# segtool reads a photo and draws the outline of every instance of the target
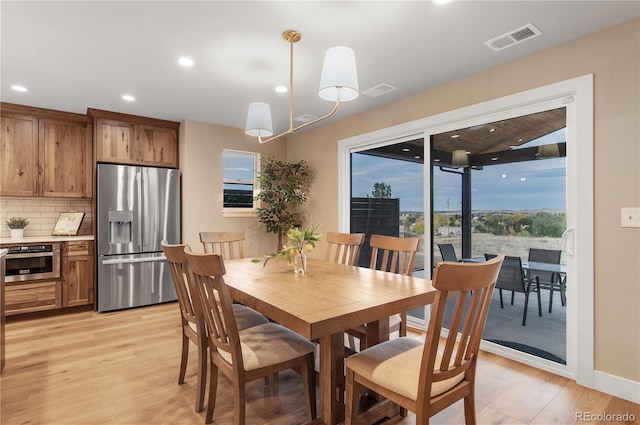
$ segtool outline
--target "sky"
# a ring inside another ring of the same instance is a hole
[[[556,158],[503,165],[487,166],[482,170],[472,170],[472,210],[517,210],[540,209],[566,209],[566,158]],[[381,158],[360,154],[352,154],[352,184],[353,196],[358,197],[370,196],[375,182],[383,182],[391,186],[392,198],[400,198],[400,211],[423,211],[423,164]],[[437,168],[434,172],[434,211],[447,211],[447,199],[450,211],[459,211],[461,207],[461,176],[454,174],[442,172]],[[564,129],[521,146],[522,148],[567,141]]]

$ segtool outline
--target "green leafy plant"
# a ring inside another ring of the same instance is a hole
[[[316,232],[320,225],[314,225],[303,231],[298,228],[293,228],[288,231],[287,234],[288,243],[277,252],[269,255],[265,255],[263,267],[265,266],[269,260],[273,258],[277,260],[286,259],[290,265],[291,264],[295,256],[303,251],[310,252],[316,247],[316,242],[320,241],[322,235]],[[258,259],[254,259],[253,262],[256,263],[262,260]]]
[[[285,235],[290,229],[301,227],[303,222],[302,207],[307,199],[306,193],[310,185],[313,176],[312,171],[307,162],[303,160],[295,163],[289,163],[277,160],[271,155],[262,161],[260,173],[257,178],[261,188],[255,199],[262,201],[262,207],[256,208],[256,212],[260,221],[265,227],[268,233],[275,233],[278,237],[278,250],[282,249]]]
[[[10,229],[23,229],[29,224],[29,220],[25,218],[21,217],[10,217],[12,218],[6,220],[5,225]]]

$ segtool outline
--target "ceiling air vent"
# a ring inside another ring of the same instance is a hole
[[[294,117],[294,121],[304,123],[312,121],[318,118],[317,116],[309,114],[304,114],[295,118]]]
[[[362,94],[372,97],[377,97],[384,94],[388,93],[394,90],[396,90],[396,87],[390,85],[385,83],[382,83],[378,85],[368,89],[362,92]]]
[[[495,51],[499,51],[535,37],[542,34],[540,30],[535,27],[532,23],[526,25],[494,38],[483,43]]]

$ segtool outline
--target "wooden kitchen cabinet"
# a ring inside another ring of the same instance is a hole
[[[0,156],[2,163],[2,170],[0,176],[0,196],[30,196],[53,197],[91,198],[93,189],[92,178],[93,169],[92,158],[92,126],[87,116],[38,108],[2,103],[1,107],[2,131],[0,138]]]
[[[93,119],[96,161],[123,164],[156,166],[174,168],[178,168],[178,133],[180,123],[99,110],[89,108],[88,115]]]
[[[93,241],[69,241],[64,244],[62,258],[62,277],[63,281],[62,296],[62,307],[69,307],[92,304],[94,297],[94,270]]]
[[[62,285],[60,281],[42,281],[34,283],[19,283],[5,284],[5,314],[8,316],[16,314],[35,312],[56,309],[62,307]]]

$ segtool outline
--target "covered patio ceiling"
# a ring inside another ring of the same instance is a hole
[[[468,154],[469,167],[478,168],[487,165],[492,165],[534,160],[540,156],[538,146],[521,148],[525,144],[554,132],[566,126],[566,119],[565,108],[556,109],[456,130],[438,134],[433,136],[433,164],[445,167],[452,167],[452,153],[457,150],[465,150]],[[423,163],[424,142],[422,138],[401,143],[368,150],[360,153],[415,162]],[[566,143],[558,143],[558,156],[562,157],[566,156]]]

